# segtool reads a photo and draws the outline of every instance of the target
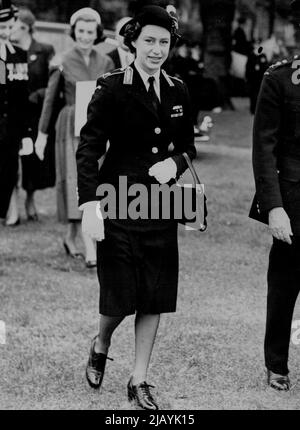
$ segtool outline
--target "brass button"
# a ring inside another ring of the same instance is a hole
[[[155,133],[156,134],[160,134],[161,132],[161,130],[158,126],[157,129],[156,127],[154,131]]]
[[[152,149],[152,153],[157,154],[158,152],[158,148],[157,147],[153,147]]]

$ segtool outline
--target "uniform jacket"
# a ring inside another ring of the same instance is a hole
[[[300,179],[300,57],[295,56],[291,59],[279,62],[269,68],[265,73],[258,99],[254,123],[253,140],[253,166],[259,210],[266,213],[275,207],[286,207],[288,191],[286,185],[293,187]]]
[[[161,107],[159,115],[155,110],[140,76],[133,64],[126,68],[115,71],[98,79],[96,91],[89,105],[87,123],[82,129],[80,142],[77,153],[79,205],[96,199],[96,191],[99,184],[106,183],[117,185],[119,176],[126,176],[129,185],[136,183],[148,185],[157,182],[154,178],[148,175],[148,169],[154,164],[171,156],[177,165],[177,176],[181,175],[187,168],[185,160],[181,153],[187,152],[190,158],[194,158],[196,153],[194,144],[193,125],[190,108],[189,98],[186,86],[183,82],[176,78],[171,77],[162,71],[160,77],[160,87]],[[105,153],[107,140],[109,140],[110,146],[99,174],[98,167],[98,159]],[[173,152],[167,152],[172,142]]]
[[[18,164],[18,155],[21,139],[30,135],[29,132],[28,85],[28,78],[27,55],[25,51],[17,47],[14,47],[15,52],[7,51],[7,55],[5,63],[5,80],[2,73],[2,80],[3,84],[0,84],[0,218],[4,218],[6,215],[12,191],[17,182]],[[4,65],[2,64],[2,72]]]
[[[38,125],[42,109],[45,92],[48,83],[49,73],[49,67],[50,61],[54,54],[54,49],[52,45],[41,43],[33,39],[27,52],[28,70],[29,79],[28,83],[29,91],[29,102],[30,120],[31,136],[34,141],[37,137]],[[43,161],[39,160],[35,153],[21,157],[22,167],[22,187],[28,191],[33,191],[37,189],[42,189],[54,186],[55,182],[55,164],[54,141],[55,134],[54,131],[54,122],[55,116],[53,116],[53,123],[50,129],[50,133],[45,152],[45,157]]]
[[[15,53],[7,52],[7,57],[5,63],[6,76],[5,77],[5,84],[0,85],[0,145],[14,141],[14,142],[22,137],[28,136],[28,121],[29,117],[28,112],[28,75],[27,56],[25,51],[19,48],[14,46]]]

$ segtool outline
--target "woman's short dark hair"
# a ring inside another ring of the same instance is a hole
[[[28,26],[29,28],[29,34],[33,34],[34,30],[35,18],[34,14],[27,8],[20,8],[18,12],[17,19]]]
[[[124,43],[129,49],[132,53],[135,53],[136,51],[135,47],[132,44],[133,41],[137,40],[141,32],[143,27],[141,26],[139,22],[129,22],[126,26],[124,33]],[[177,33],[176,32],[177,29],[174,23],[174,29],[172,28],[171,34],[170,49],[172,49],[175,45],[179,37]]]
[[[75,41],[76,41],[75,32],[75,28],[77,24],[79,21],[90,22],[95,22],[96,24],[96,21],[92,19],[87,19],[83,17],[80,17],[75,23],[75,24],[71,26],[70,33],[70,37]],[[102,25],[97,24],[96,30],[97,34],[97,36],[94,42],[94,44],[97,44],[101,42],[105,39]]]

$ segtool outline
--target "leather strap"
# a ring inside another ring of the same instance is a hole
[[[182,155],[183,155],[191,172],[194,182],[195,188],[197,184],[200,185],[201,185],[201,183],[196,171],[194,167],[190,158],[187,153],[184,152]]]

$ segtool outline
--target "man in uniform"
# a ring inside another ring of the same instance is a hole
[[[265,73],[260,92],[254,121],[253,158],[253,165],[256,188],[256,213],[268,223],[270,231],[273,236],[273,243],[270,254],[267,281],[268,279],[267,313],[265,341],[265,362],[267,370],[268,383],[272,388],[282,391],[288,391],[290,387],[290,381],[288,375],[288,354],[292,319],[295,304],[300,288],[300,134],[300,56],[296,55],[291,59],[279,62],[269,68]],[[291,5],[293,15],[299,26],[300,20],[300,0],[294,0]]]
[[[28,136],[29,132],[27,127],[28,83],[27,55],[25,51],[13,45],[9,42],[9,36],[14,23],[17,10],[8,0],[0,0],[0,56],[1,62],[0,67],[1,71],[0,88],[0,218],[6,218],[13,190],[17,182],[18,168],[18,155],[20,143],[23,137]],[[7,225],[17,225],[18,219],[13,219],[11,223],[7,221]]]

